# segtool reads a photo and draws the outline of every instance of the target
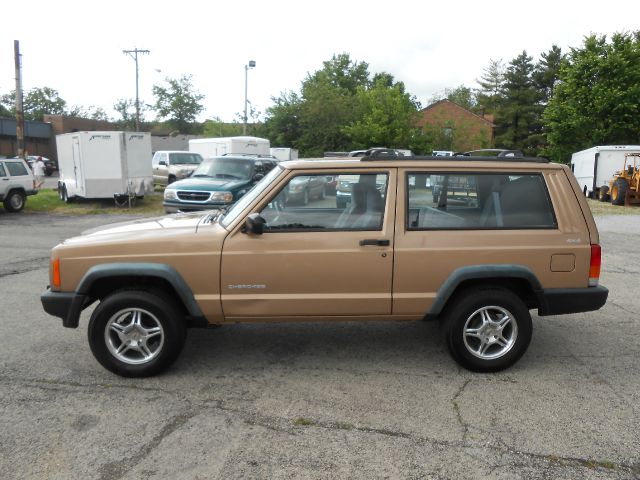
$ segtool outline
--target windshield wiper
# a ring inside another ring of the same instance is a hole
[[[218,173],[214,176],[222,178],[230,178],[237,179],[242,178],[231,174],[223,173]]]
[[[211,178],[211,176],[206,174],[194,174],[190,176],[193,177],[207,177]]]

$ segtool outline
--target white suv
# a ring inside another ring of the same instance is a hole
[[[34,179],[32,174],[26,163],[23,159],[0,159],[0,200],[3,201],[4,207],[8,212],[17,212],[23,209],[25,205],[27,196],[37,194],[37,191],[34,186]]]

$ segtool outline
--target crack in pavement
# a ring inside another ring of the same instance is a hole
[[[470,383],[472,379],[466,379],[462,386],[458,390],[454,395],[451,400],[453,407],[454,412],[456,415],[457,420],[459,424],[463,429],[462,441],[463,445],[466,445],[469,426],[463,420],[462,416],[458,402],[459,397],[461,396],[463,392]]]
[[[186,411],[171,418],[162,428],[158,434],[145,444],[132,456],[122,460],[106,463],[99,467],[98,471],[100,480],[117,480],[122,478],[133,468],[137,465],[158,446],[161,444],[164,439],[183,426],[198,413],[191,411]]]
[[[0,278],[29,272],[46,268],[48,268],[50,256],[40,257],[29,259],[19,261],[2,265],[0,272]]]

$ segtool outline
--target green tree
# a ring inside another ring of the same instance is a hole
[[[41,121],[44,114],[61,115],[65,114],[66,101],[60,97],[58,91],[49,87],[43,87],[30,89],[23,98],[23,110],[25,120],[32,120]],[[13,117],[15,114],[15,91],[13,91],[1,97],[0,102],[4,107]]]
[[[501,59],[498,60],[490,59],[489,64],[483,71],[483,76],[476,80],[480,87],[476,99],[478,105],[483,107],[488,110],[488,113],[495,115],[499,107],[503,97],[502,92],[502,88],[504,80],[505,68]]]
[[[266,113],[267,119],[261,127],[259,136],[268,137],[273,145],[287,146],[300,149],[300,140],[302,133],[300,122],[302,101],[301,97],[295,92],[285,91],[278,97],[272,97],[274,104],[268,108]]]
[[[136,122],[135,99],[128,99],[122,98],[117,100],[113,107],[116,112],[121,116],[115,120],[115,121],[119,129],[129,131],[134,131],[136,127]],[[140,121],[144,122],[144,113],[147,108],[143,102],[140,102]]]
[[[226,123],[216,116],[215,118],[206,120],[203,126],[203,135],[206,137],[223,137],[238,136],[242,135],[244,125],[238,122]]]
[[[572,152],[596,145],[637,143],[640,130],[640,30],[632,33],[615,33],[609,43],[606,36],[591,35],[585,38],[581,48],[572,48],[560,70],[559,81],[543,117],[548,133],[549,146],[544,152],[556,161],[567,162]]]
[[[165,78],[166,85],[154,85],[152,90],[156,100],[154,107],[160,119],[167,119],[170,125],[183,133],[190,133],[198,130],[199,126],[194,125],[197,115],[204,110],[204,106],[200,103],[205,97],[194,89],[191,75],[184,75],[177,79]]]
[[[419,106],[415,98],[405,92],[405,85],[401,82],[388,84],[390,76],[378,76],[372,88],[359,87],[355,97],[357,118],[342,129],[355,149],[367,148],[373,146],[384,146],[392,148],[407,148],[413,137],[414,131],[413,121]]]
[[[561,50],[557,45],[553,45],[549,51],[541,54],[541,58],[536,65],[532,77],[535,86],[539,91],[541,95],[541,103],[546,106],[553,95],[554,89],[558,81],[560,69],[564,61],[564,56]]]
[[[523,150],[528,154],[533,155],[537,154],[537,135],[540,130],[540,117],[542,109],[539,103],[539,93],[533,83],[532,75],[534,70],[533,59],[524,51],[511,61],[504,76],[502,105],[495,118],[496,130],[495,144],[500,147]]]
[[[92,106],[87,107],[79,106],[74,106],[69,109],[65,110],[65,115],[96,120],[107,121],[112,121],[108,115],[105,110],[101,107],[90,105]]]
[[[430,105],[444,99],[447,99],[469,110],[475,111],[477,106],[477,93],[470,88],[460,84],[458,87],[452,88],[447,88],[433,95],[429,100],[429,105]]]

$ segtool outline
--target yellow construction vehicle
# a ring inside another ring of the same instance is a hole
[[[602,203],[610,199],[612,205],[625,205],[625,200],[627,204],[636,203],[640,203],[640,153],[625,153],[624,165],[622,170],[615,173],[608,185],[604,185],[599,189],[598,198]],[[631,159],[633,159],[633,165],[631,165]]]

